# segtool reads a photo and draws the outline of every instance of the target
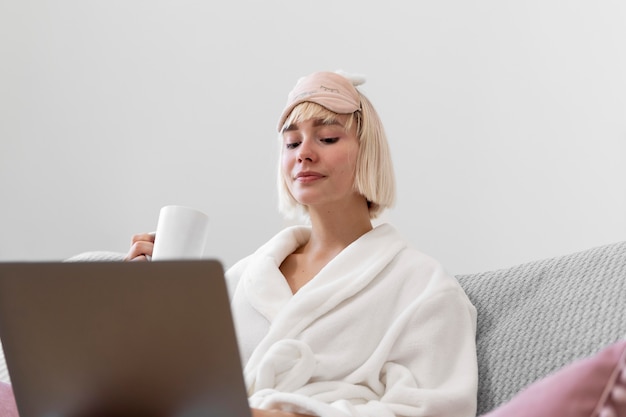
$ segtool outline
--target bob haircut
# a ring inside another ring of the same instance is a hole
[[[371,102],[360,92],[361,109],[351,114],[346,124],[346,129],[350,129],[353,123],[357,123],[357,136],[359,143],[354,186],[357,191],[367,199],[370,219],[374,219],[386,209],[393,206],[396,197],[395,180],[391,156],[386,135],[381,121]],[[283,174],[280,162],[278,168],[278,209],[286,218],[309,220],[308,208],[295,200],[286,183]],[[286,126],[312,119],[328,120],[336,118],[337,114],[313,102],[303,102],[296,106],[285,120],[279,138],[282,142],[282,132]],[[284,147],[281,147],[281,158]]]

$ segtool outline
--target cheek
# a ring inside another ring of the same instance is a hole
[[[292,176],[290,174],[293,167],[293,158],[291,158],[283,153],[280,157],[280,164],[281,174],[283,178],[288,179]]]
[[[341,167],[341,172],[346,175],[350,174],[353,179],[356,175],[357,154],[356,152],[347,154],[340,162],[336,165]]]

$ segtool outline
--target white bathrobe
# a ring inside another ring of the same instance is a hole
[[[410,247],[391,225],[383,224],[364,235],[347,247],[294,295],[279,269],[283,260],[310,237],[310,227],[298,226],[285,229],[251,255],[234,265],[226,274],[232,299],[232,305],[251,408],[273,408],[327,417],[366,416],[374,417],[407,416],[469,417],[475,416],[477,388],[477,365],[475,345],[476,311],[458,283],[433,259]]]

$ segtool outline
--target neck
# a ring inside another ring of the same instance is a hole
[[[364,234],[372,230],[373,227],[369,216],[369,212],[366,204],[360,204],[356,210],[352,207],[335,208],[331,209],[321,207],[319,208],[308,208],[312,226],[311,237],[303,249],[314,253],[331,252],[338,253]]]
[[[367,204],[363,200],[357,204],[335,204],[322,207],[318,206],[314,207],[309,206],[309,213],[312,225],[310,238],[306,243],[297,249],[282,262],[280,269],[287,281],[293,293],[295,293],[315,276],[326,265],[345,248],[364,234],[372,230]]]

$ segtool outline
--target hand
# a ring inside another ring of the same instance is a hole
[[[153,233],[144,233],[142,234],[138,234],[133,236],[131,240],[131,245],[130,249],[128,253],[124,259],[126,261],[147,261],[149,256],[151,256],[153,251],[155,236]]]
[[[252,417],[312,417],[314,416],[296,413],[292,413],[279,410],[265,410],[252,408]]]

